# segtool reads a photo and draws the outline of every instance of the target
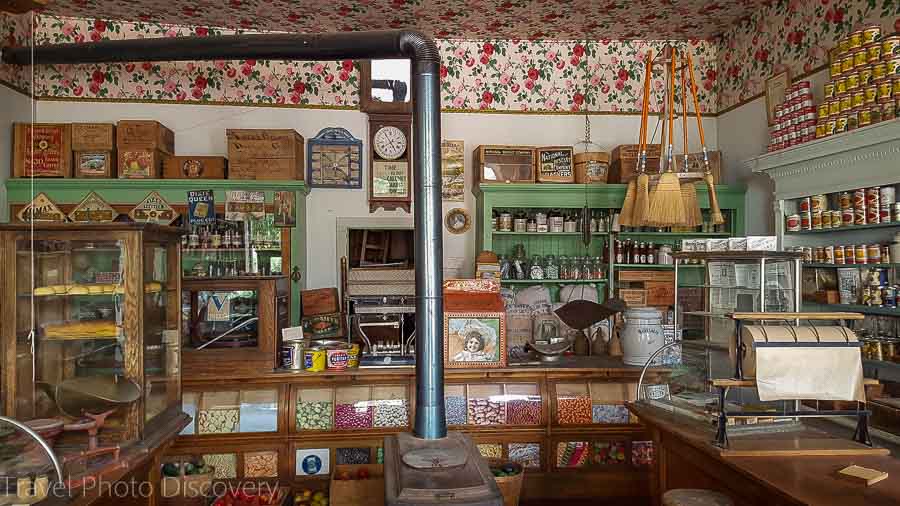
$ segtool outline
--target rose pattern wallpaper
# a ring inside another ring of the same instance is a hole
[[[0,12],[0,46],[26,46],[30,37],[29,27],[31,15],[16,15]],[[30,88],[31,73],[25,68],[0,64],[0,83],[5,83],[20,91],[27,92]]]
[[[725,31],[736,21],[759,7],[766,0],[544,0],[304,0],[125,0],[55,0],[49,4],[47,13],[58,16],[112,19],[173,24],[227,27],[231,29],[309,33],[415,27],[439,39],[457,38],[475,40],[521,39],[598,40],[603,38],[660,40],[693,37],[710,38]]]
[[[724,34],[720,43],[719,68],[721,72],[718,93],[718,111],[724,111],[764,92],[766,78],[788,68],[791,76],[799,76],[828,64],[828,51],[840,39],[856,29],[873,24],[881,25],[884,34],[891,34],[900,30],[900,0],[766,0],[762,9]]]

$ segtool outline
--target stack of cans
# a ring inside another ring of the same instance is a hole
[[[787,91],[784,102],[775,106],[775,125],[772,129],[768,151],[775,151],[813,140],[816,132],[816,110],[813,104],[813,98],[809,81],[799,81],[791,86]]]
[[[787,232],[798,232],[806,230],[829,229],[862,225],[873,225],[900,222],[900,204],[897,200],[896,188],[893,184],[859,189],[826,195],[822,194],[799,198],[796,203],[797,213],[786,216],[785,228]]]

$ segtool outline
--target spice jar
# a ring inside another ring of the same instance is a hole
[[[537,222],[534,213],[531,213],[528,217],[526,223],[526,232],[532,233],[537,232]]]
[[[549,231],[553,233],[560,233],[564,231],[564,219],[562,214],[559,209],[552,209],[550,212],[548,221],[549,223]]]
[[[508,232],[512,231],[513,226],[513,222],[512,213],[508,210],[504,210],[500,212],[499,219],[499,230],[502,232]]]
[[[527,221],[525,212],[522,209],[516,212],[513,223],[513,231],[517,233],[522,233],[526,232],[526,223]]]

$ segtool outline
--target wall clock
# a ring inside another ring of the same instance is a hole
[[[378,114],[369,114],[370,156],[369,201],[370,213],[381,207],[387,210],[402,209],[409,212],[412,199],[412,179],[411,174],[412,164],[410,136],[411,132],[411,116],[407,114],[386,115]]]
[[[307,149],[307,183],[310,187],[333,188],[362,188],[362,141],[353,137],[346,129],[337,127],[323,129],[314,137],[309,139]]]

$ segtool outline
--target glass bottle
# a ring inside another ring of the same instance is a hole
[[[600,257],[595,257],[593,266],[594,270],[594,278],[599,280],[604,278],[603,262]]]
[[[599,224],[600,220],[598,218],[597,213],[599,213],[595,210],[591,211],[590,218],[590,229],[591,233],[595,233],[599,232]]]
[[[545,259],[545,264],[544,273],[546,279],[559,279],[560,273],[559,265],[557,264],[555,259],[553,255],[548,255]]]
[[[491,218],[491,227],[492,231],[498,231],[499,214],[497,210],[496,209],[492,209]]]
[[[565,280],[570,279],[569,274],[569,263],[568,258],[564,255],[560,255],[559,260],[559,275],[558,279]]]
[[[527,263],[527,259],[524,246],[523,244],[516,244],[514,252],[513,266],[515,273],[515,279],[522,280],[527,279],[528,268]]]
[[[577,257],[573,257],[569,269],[569,280],[577,280],[582,279],[581,272],[581,259]]]
[[[508,258],[504,255],[499,255],[500,272],[500,276],[502,280],[506,280],[510,279],[510,263]]]
[[[562,213],[559,209],[552,209],[549,214],[548,219],[549,227],[549,231],[553,233],[558,233],[563,232],[564,228],[564,221]]]
[[[564,224],[563,231],[567,233],[573,233],[577,231],[577,226],[575,212],[571,211],[567,213],[564,219]]]
[[[632,264],[633,260],[633,251],[632,242],[630,239],[626,239],[624,246],[624,262],[622,263],[628,264]]]
[[[535,280],[541,280],[545,279],[544,269],[541,264],[541,259],[539,255],[535,254],[532,258],[530,266],[530,279]]]
[[[625,262],[624,252],[624,248],[623,244],[621,240],[617,239],[614,244],[614,252],[615,258],[614,263],[619,264],[624,264]]]
[[[647,247],[646,260],[646,264],[655,264],[657,263],[655,247],[653,242],[649,242]]]
[[[532,233],[537,232],[537,223],[534,211],[529,213],[526,223],[526,232]]]
[[[581,270],[582,279],[588,280],[595,279],[594,274],[594,270],[592,258],[586,255],[583,259]]]
[[[647,264],[647,258],[646,245],[644,242],[640,242],[638,248],[637,259],[636,263],[641,264]]]
[[[526,232],[526,223],[527,221],[525,211],[520,209],[516,212],[514,216],[513,227],[513,231],[517,233],[522,233]]]

